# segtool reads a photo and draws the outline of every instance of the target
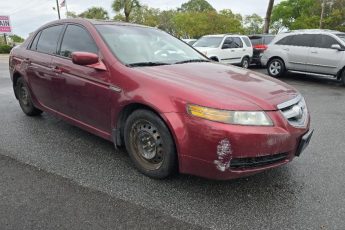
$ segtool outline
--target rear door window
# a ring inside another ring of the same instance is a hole
[[[38,41],[37,44],[36,50],[43,53],[52,54],[56,54],[57,47],[58,41],[60,37],[62,30],[64,27],[64,25],[58,25],[56,26],[52,26],[42,30]]]
[[[68,25],[63,37],[59,54],[62,56],[67,57],[71,57],[71,54],[76,51],[84,52],[88,52],[98,54],[98,49],[94,41],[87,30],[82,27],[77,25]]]
[[[306,34],[301,34],[293,36],[292,43],[291,45],[296,46],[308,47],[312,47],[314,42],[314,41],[313,37],[316,35]]]
[[[37,48],[37,44],[40,37],[41,32],[37,33],[37,34],[34,39],[30,47],[30,50],[36,50]]]
[[[288,36],[287,36],[281,39],[277,42],[275,43],[278,45],[289,45],[293,44],[291,43],[294,36],[295,35],[290,35]]]
[[[248,40],[250,39],[246,37],[242,37],[243,40],[247,47],[252,47],[252,44],[250,40]]]
[[[302,47],[312,47],[314,44],[314,39],[315,35],[309,34],[298,34],[296,35],[291,35],[284,38],[277,42],[276,44],[281,45],[299,46]]]
[[[231,40],[232,38],[232,42],[230,44],[230,48],[242,48],[243,46],[242,40],[238,37],[232,37]]]

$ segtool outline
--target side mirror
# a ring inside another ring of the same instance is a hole
[[[338,44],[333,44],[331,47],[331,49],[334,49],[340,51],[344,51],[344,49]]]
[[[100,70],[106,70],[106,68],[103,62],[99,60],[99,58],[97,54],[86,52],[73,52],[71,56],[72,56],[72,62],[75,64],[79,65],[86,66]]]

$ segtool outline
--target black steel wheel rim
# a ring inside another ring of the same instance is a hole
[[[148,121],[143,119],[144,120],[139,120],[134,123],[131,128],[130,135],[130,144],[133,151],[134,149],[134,156],[139,163],[147,170],[154,170],[160,168],[164,159],[164,147],[161,135],[155,125]]]

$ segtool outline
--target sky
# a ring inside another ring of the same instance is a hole
[[[32,32],[42,25],[58,18],[57,11],[52,10],[54,6],[56,9],[56,0],[18,0],[6,1],[2,0],[0,11],[0,16],[10,16],[13,33],[26,38],[30,32]],[[218,10],[227,9],[231,9],[233,12],[245,15],[256,13],[261,16],[265,15],[266,10],[269,0],[207,0],[211,5]],[[104,8],[109,12],[112,18],[115,14],[111,8],[112,0],[66,0],[68,9],[68,11],[72,11],[79,13],[93,6],[100,6]],[[141,4],[164,10],[177,8],[183,3],[189,0],[140,0]],[[66,13],[66,9],[64,6],[61,10],[62,19],[64,18]],[[274,2],[278,3],[283,0],[277,0]]]

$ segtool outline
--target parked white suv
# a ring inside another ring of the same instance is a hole
[[[325,30],[299,30],[277,35],[275,39],[270,44],[261,58],[262,64],[267,66],[267,69],[270,76],[275,77],[282,76],[286,71],[294,73],[299,73],[324,77],[328,77],[331,76],[338,79],[345,85],[345,33],[337,31]]]
[[[253,49],[252,44],[250,40],[247,36],[239,35],[232,35],[223,34],[219,35],[207,35],[202,37],[195,42],[192,46],[204,54],[209,58],[215,61],[230,64],[240,65],[244,68],[248,68],[252,58],[253,54]]]

